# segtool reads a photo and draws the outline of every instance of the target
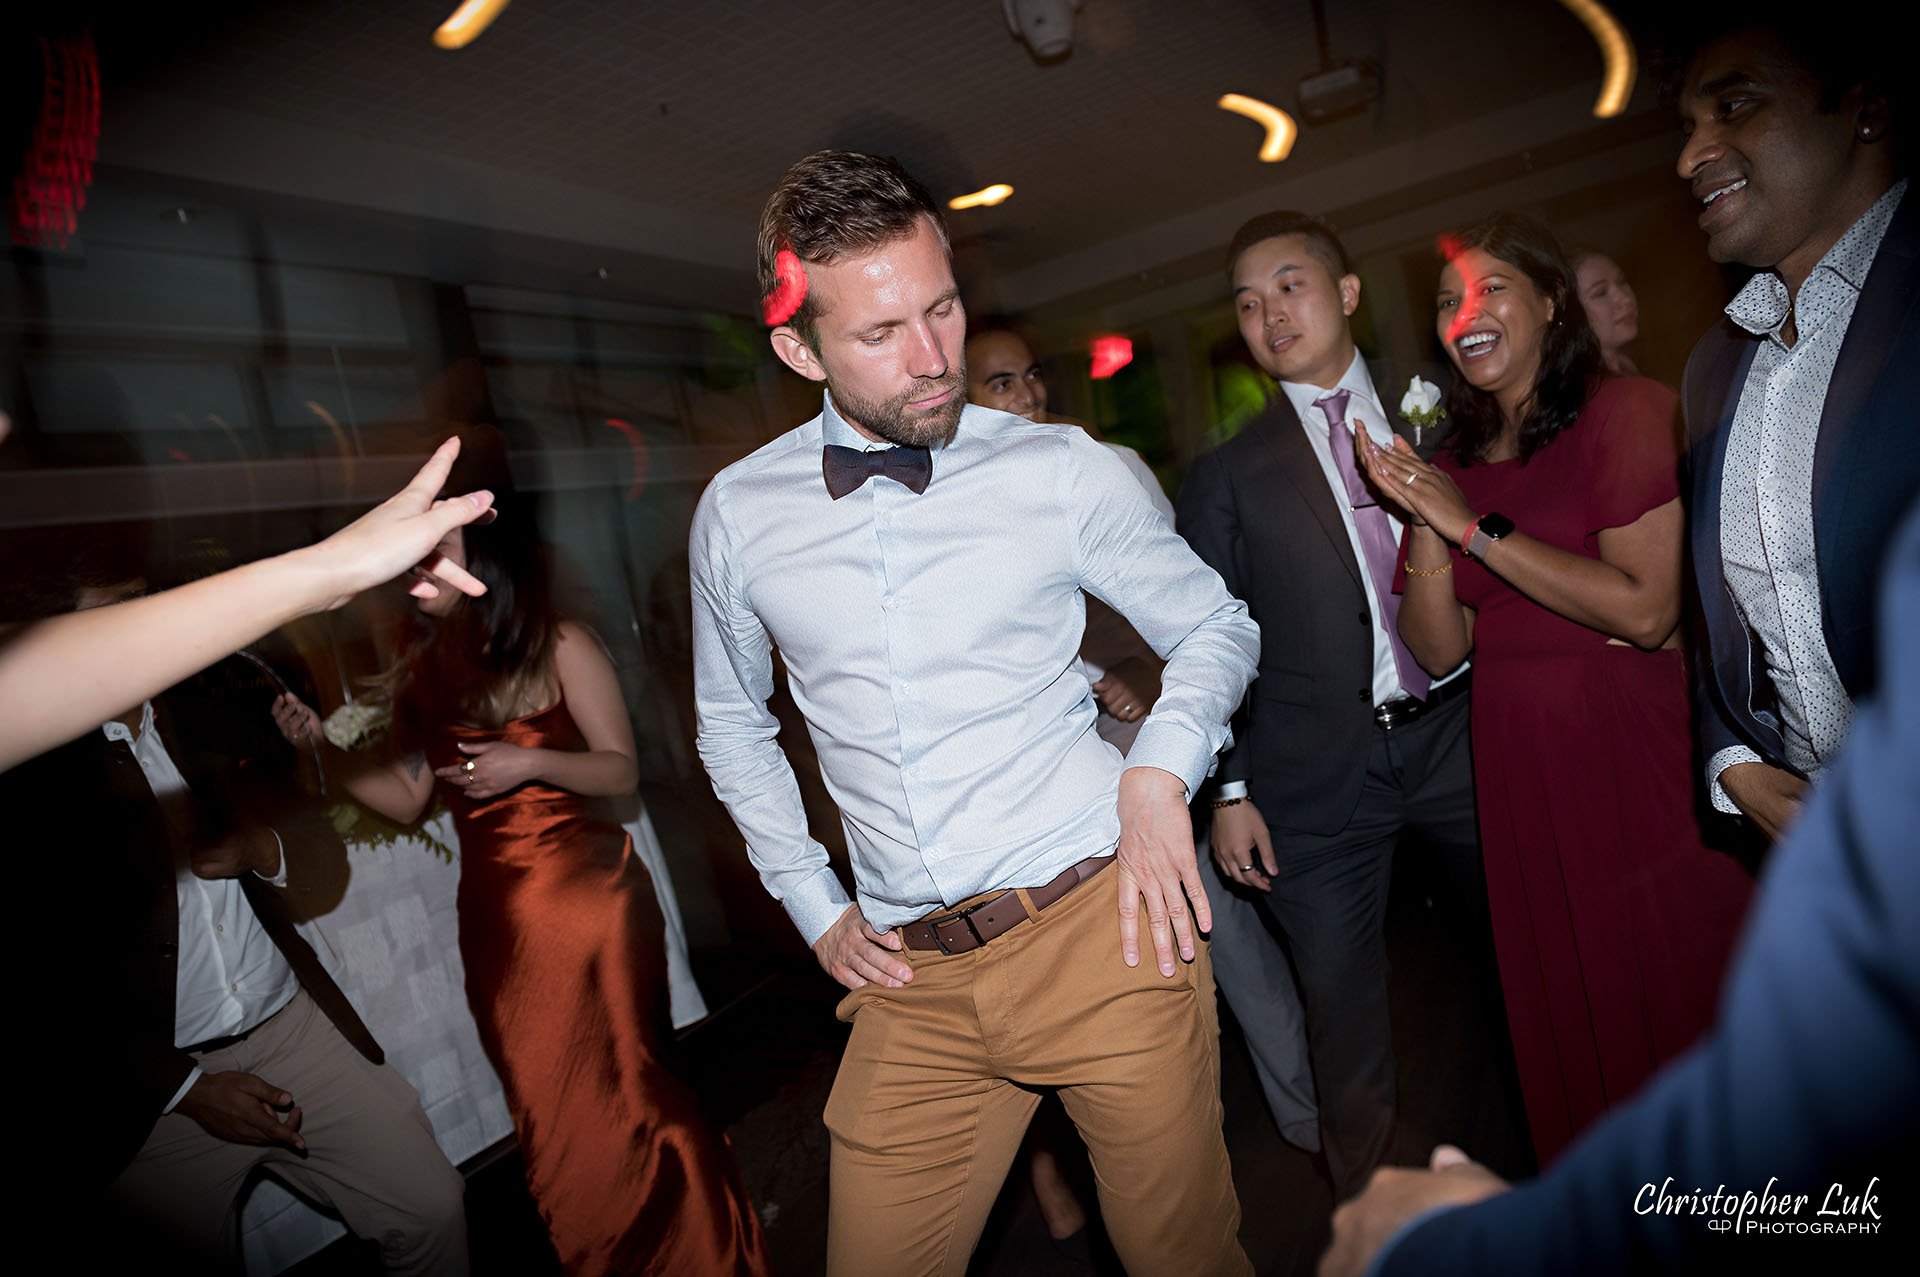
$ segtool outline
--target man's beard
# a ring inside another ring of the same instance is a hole
[[[954,363],[944,378],[919,380],[910,389],[893,399],[877,402],[858,399],[828,380],[835,406],[842,416],[871,434],[898,446],[939,448],[951,441],[966,403],[966,373],[963,364]],[[917,412],[910,410],[908,404],[937,395],[947,388],[953,392],[936,410]]]

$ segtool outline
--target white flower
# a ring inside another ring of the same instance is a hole
[[[1439,386],[1414,375],[1400,403],[1400,412],[1407,419],[1429,425],[1439,415],[1436,411],[1441,397]]]
[[[377,703],[363,701],[344,703],[326,718],[322,725],[323,732],[330,743],[343,750],[351,750],[388,725],[389,717],[386,707]]]

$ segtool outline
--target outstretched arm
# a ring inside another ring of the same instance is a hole
[[[459,450],[456,438],[445,443],[402,491],[320,543],[151,596],[46,620],[15,633],[0,646],[0,703],[8,707],[0,733],[0,770],[96,727],[109,717],[152,696],[297,616],[338,607],[353,595],[420,565],[424,571],[410,592],[428,598],[441,589],[425,573],[467,593],[478,594],[485,588],[464,570],[433,555],[433,549],[448,531],[478,518],[492,503],[488,491],[435,501]]]

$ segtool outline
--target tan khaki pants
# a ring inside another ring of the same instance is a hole
[[[1251,1273],[1237,1240],[1239,1213],[1221,1128],[1216,997],[1206,948],[1169,978],[1159,975],[1143,930],[1142,964],[1128,969],[1119,956],[1115,870],[1110,866],[1057,904],[977,950],[956,956],[906,950],[915,978],[900,990],[867,985],[844,998],[838,1013],[854,1027],[824,1116],[832,1137],[828,1272],[836,1277],[962,1275],[1038,1099],[1031,1087],[1055,1087],[1090,1150],[1106,1225],[1121,1260],[1138,1277]]]
[[[110,1208],[132,1225],[122,1241],[154,1261],[188,1261],[199,1271],[240,1268],[235,1204],[242,1188],[257,1170],[270,1174],[304,1197],[332,1206],[353,1233],[378,1244],[386,1271],[397,1274],[465,1274],[468,1268],[463,1178],[441,1152],[414,1090],[391,1066],[372,1064],[346,1041],[303,991],[239,1044],[195,1056],[203,1072],[246,1071],[290,1093],[301,1109],[307,1152],[222,1141],[179,1112],[162,1115],[136,1158],[107,1189]]]

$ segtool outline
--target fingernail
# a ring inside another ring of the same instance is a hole
[[[480,490],[466,495],[480,511],[485,511],[490,507],[493,501],[493,494],[487,490]]]
[[[1171,962],[1161,963],[1160,971],[1163,976],[1171,977],[1174,973],[1175,968]]]

